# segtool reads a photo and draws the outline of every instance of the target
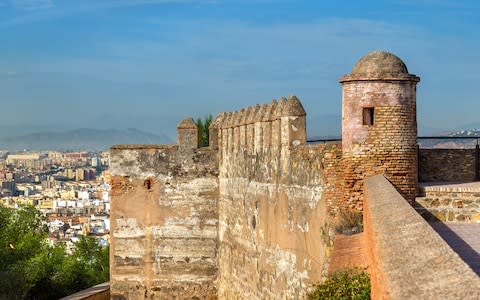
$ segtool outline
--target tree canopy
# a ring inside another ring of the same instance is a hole
[[[108,280],[109,276],[108,257],[109,248],[101,248],[94,237],[82,236],[76,244],[76,248],[72,255],[67,255],[63,244],[52,245],[47,241],[48,231],[45,217],[34,208],[29,206],[17,209],[13,209],[0,206],[0,299],[57,299]]]
[[[209,145],[209,127],[212,122],[213,118],[211,114],[204,116],[204,119],[198,117],[195,123],[196,123],[198,130],[198,146],[201,147],[205,147]]]

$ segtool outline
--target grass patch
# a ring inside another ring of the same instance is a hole
[[[352,209],[341,209],[338,213],[335,228],[336,233],[340,233],[346,235],[351,235],[356,233],[363,232],[363,212]]]
[[[346,299],[353,299],[357,300],[370,299],[370,294],[371,288],[369,275],[364,270],[356,269],[349,269],[337,272],[329,276],[325,282],[317,286],[312,292],[307,295],[308,300]]]

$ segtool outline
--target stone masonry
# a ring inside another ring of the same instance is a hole
[[[219,298],[224,299],[302,299],[310,283],[319,281],[326,272],[326,260],[327,244],[319,238],[319,234],[326,225],[326,204],[333,201],[334,190],[338,189],[334,176],[326,178],[326,170],[336,168],[332,160],[339,155],[337,145],[306,146],[305,113],[301,104],[295,96],[268,105],[251,107],[236,113],[228,113],[220,126],[219,139],[221,147],[220,163],[219,242]]]
[[[112,229],[110,266],[111,274],[110,282],[112,299],[171,299],[176,298],[217,299],[217,290],[215,282],[217,273],[218,225],[218,164],[216,152],[206,148],[197,149],[197,130],[192,119],[186,119],[179,124],[178,131],[179,145],[125,145],[113,146],[111,150],[112,180],[112,198],[111,225]]]
[[[473,223],[480,222],[480,182],[469,182],[471,183],[451,184],[425,183],[420,184],[420,196],[416,198],[416,209],[426,220],[433,222],[437,221],[444,222],[467,223]]]
[[[157,299],[216,299],[301,299],[312,283],[320,281],[326,273],[329,242],[327,207],[335,207],[340,193],[340,178],[338,174],[341,151],[340,144],[306,145],[305,112],[299,100],[294,96],[287,99],[283,98],[266,105],[250,107],[234,113],[221,113],[210,126],[210,147],[198,148],[196,130],[192,120],[183,120],[178,127],[177,145],[114,145],[111,151],[113,176],[112,203],[111,293],[113,299],[143,299],[144,296]],[[323,238],[319,238],[319,232],[324,232]]]

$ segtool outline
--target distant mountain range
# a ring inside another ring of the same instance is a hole
[[[96,151],[109,149],[112,144],[168,144],[174,142],[170,137],[164,134],[155,134],[133,128],[125,129],[94,129],[84,128],[61,131],[48,130],[32,133],[27,133],[28,128],[11,128],[0,125],[0,150],[19,151],[26,149],[36,151],[43,150],[78,151],[76,150]],[[476,143],[476,139],[436,139],[420,140],[421,147],[426,148],[469,148],[474,147]],[[471,129],[467,130],[445,131],[436,133],[431,135],[446,137],[456,137],[465,136],[469,137],[480,136],[480,129]],[[310,139],[324,139],[339,138],[338,134],[324,134],[328,132],[340,132],[340,129],[333,125],[329,127],[323,126],[319,128],[329,128],[324,132],[321,131],[316,134],[308,137]],[[314,127],[312,131],[315,132]]]
[[[3,150],[15,151],[27,149],[32,150],[55,150],[66,151],[71,150],[75,151],[80,150],[92,151],[107,150],[112,144],[167,144],[173,142],[170,138],[164,134],[158,135],[132,128],[126,129],[94,129],[83,128],[79,129],[58,132],[50,131],[40,132],[22,135],[5,137],[0,137],[0,149]]]
[[[480,129],[471,129],[469,130],[461,130],[448,133],[447,136],[458,137],[466,137],[464,136],[472,137],[476,137],[480,136]]]
[[[474,137],[480,137],[480,129],[470,129],[466,130],[450,131],[445,131],[433,136],[437,136],[444,137],[441,139],[421,139],[419,142],[421,147],[426,148],[448,148],[452,149],[461,148],[474,148],[477,143],[477,139]],[[462,137],[468,137],[464,139],[458,139]],[[448,139],[448,137],[452,137],[452,139]]]

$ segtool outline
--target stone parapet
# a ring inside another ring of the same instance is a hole
[[[109,282],[104,282],[106,283],[99,284],[87,289],[78,292],[68,296],[60,299],[61,300],[109,300],[110,298],[110,289]]]
[[[382,174],[365,179],[364,229],[366,236],[372,287],[372,299],[480,299],[480,279],[469,266],[465,263],[412,207],[405,200],[388,181]]]
[[[194,149],[198,148],[198,130],[197,126],[192,118],[185,118],[177,125],[177,143],[180,155],[187,159],[191,157],[191,153]]]

